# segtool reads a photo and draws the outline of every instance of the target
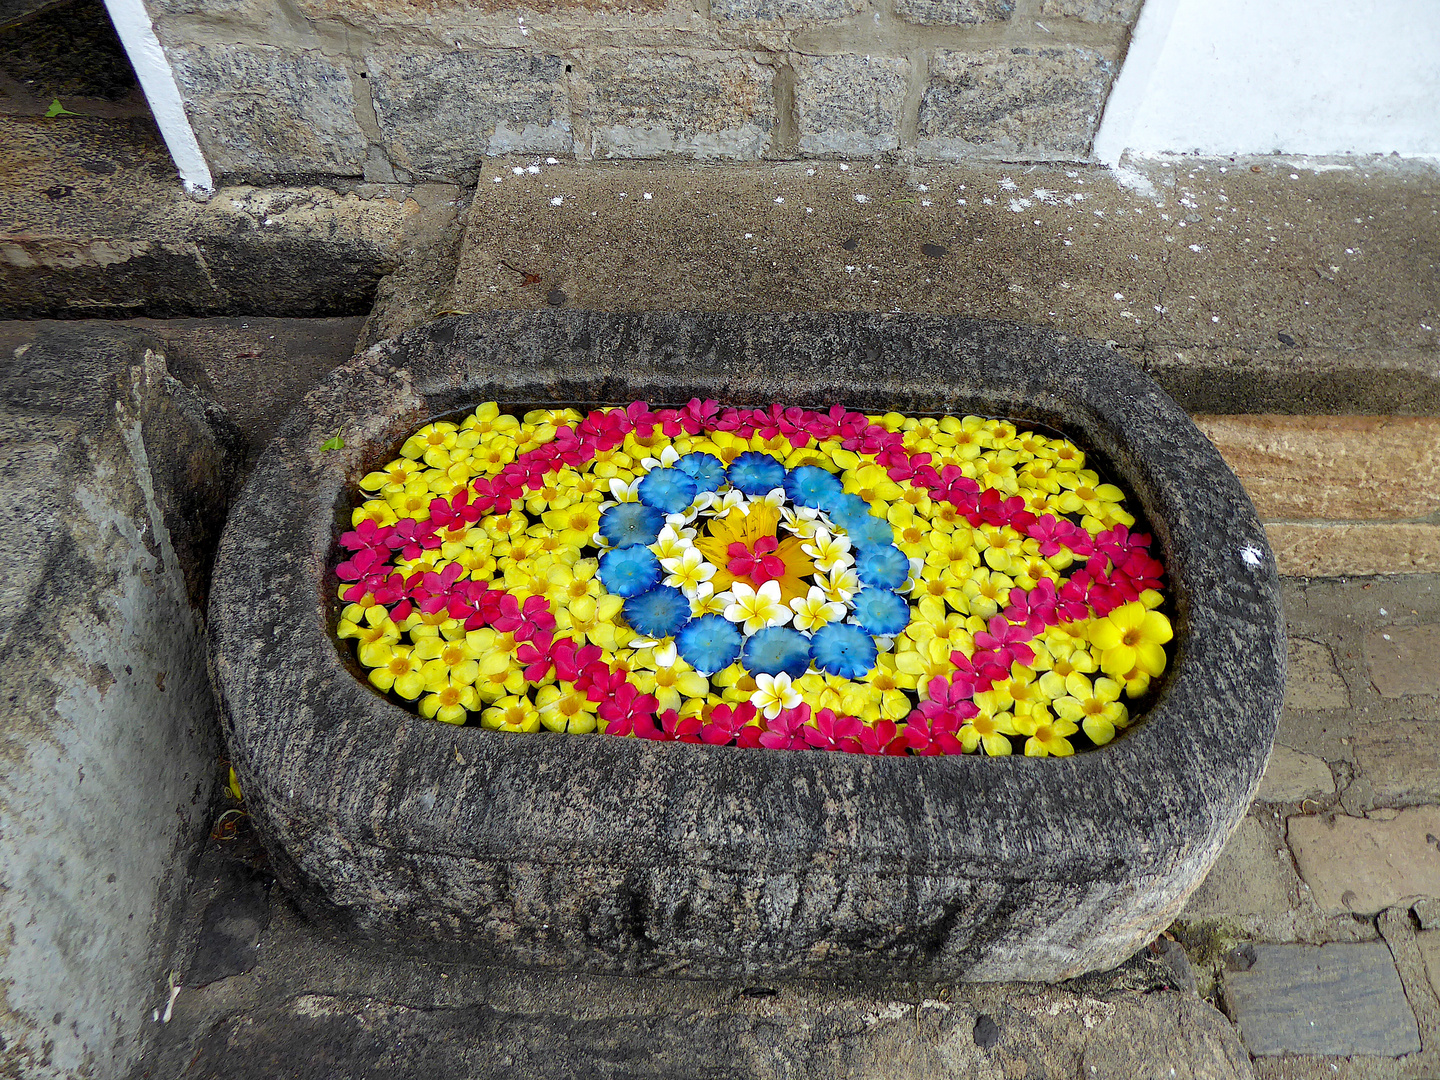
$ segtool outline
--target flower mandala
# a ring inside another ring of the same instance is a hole
[[[1166,667],[1171,625],[1161,609],[1163,572],[1114,485],[1102,482],[1073,443],[994,419],[733,408],[695,400],[681,409],[536,410],[516,418],[489,402],[459,423],[431,422],[405,442],[399,458],[359,481],[366,496],[341,539],[339,637],[353,639],[371,684],[442,722],[513,731],[593,732],[716,745],[896,754],[1064,755],[1110,742],[1132,719],[1123,699],[1141,698]]]

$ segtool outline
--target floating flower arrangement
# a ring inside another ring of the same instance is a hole
[[[341,538],[339,636],[353,640],[370,682],[438,721],[510,731],[596,733],[718,745],[891,754],[1064,755],[1109,743],[1131,720],[1125,699],[1141,698],[1165,668],[1172,627],[1162,611],[1162,571],[1116,486],[1102,481],[1072,442],[997,419],[721,407],[694,399],[684,408],[539,409],[516,417],[487,402],[461,421],[428,423],[405,442],[399,458],[360,479],[366,497]]]

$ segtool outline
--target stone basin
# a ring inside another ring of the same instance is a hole
[[[1059,980],[1120,963],[1167,926],[1208,871],[1251,801],[1269,754],[1284,691],[1285,646],[1275,565],[1254,509],[1234,476],[1185,414],[1131,362],[1097,344],[1025,327],[909,315],[723,315],[542,312],[448,318],[381,344],[330,374],[286,420],[231,514],[217,560],[210,609],[212,667],[230,749],[253,818],[283,883],[307,912],[423,955],[605,973],[750,979]],[[1176,607],[1170,666],[1150,713],[1107,747],[1069,758],[893,757],[752,750],[602,737],[513,734],[428,722],[377,694],[333,636],[336,546],[360,475],[393,457],[402,439],[426,421],[487,401],[566,404],[681,403],[695,396],[739,403],[1004,416],[1062,429],[1126,487],[1152,529]],[[344,450],[321,452],[322,443],[343,428]]]

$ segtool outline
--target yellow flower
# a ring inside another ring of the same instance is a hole
[[[479,696],[473,686],[466,684],[455,684],[445,683],[422,698],[419,705],[420,712],[425,717],[456,725],[464,724],[469,711],[477,711],[480,706]]]
[[[1083,674],[1073,671],[1065,679],[1066,696],[1056,698],[1053,703],[1054,712],[1063,719],[1081,724],[1087,736],[1097,745],[1104,745],[1113,739],[1117,727],[1124,727],[1128,720],[1128,709],[1118,701],[1122,690],[1121,684],[1110,678],[1100,677],[1093,682]]]
[[[527,698],[516,695],[510,695],[499,699],[495,704],[483,711],[481,721],[484,727],[492,729],[515,732],[533,732],[538,730],[541,722],[538,710]]]
[[[716,567],[706,560],[698,549],[694,547],[684,548],[679,556],[660,560],[662,567],[668,572],[662,584],[679,589],[688,596],[692,595],[701,585],[707,583],[716,572]]]
[[[414,646],[414,656],[425,662],[422,671],[428,691],[435,692],[438,687],[448,682],[456,684],[470,685],[474,683],[479,673],[479,661],[483,654],[477,646],[468,636],[453,640],[438,636],[421,638]]]
[[[1135,667],[1151,676],[1157,676],[1165,670],[1166,657],[1163,645],[1173,638],[1173,630],[1168,620],[1161,612],[1148,610],[1141,602],[1131,602],[1113,610],[1106,618],[1094,620],[1090,628],[1090,640],[1101,651],[1100,668],[1109,675],[1125,674]]]
[[[652,654],[640,662],[646,666],[637,666],[630,680],[641,692],[654,695],[662,712],[668,709],[681,710],[684,699],[705,698],[709,688],[709,680],[695,671],[687,662],[679,658],[675,645],[672,641],[651,650],[641,650]]]
[[[600,596],[585,596],[573,599],[555,611],[557,630],[583,636],[592,644],[610,652],[625,647],[636,636],[629,628],[617,625],[615,621],[623,606],[623,597],[603,592]]]
[[[370,492],[380,492],[385,495],[402,492],[411,478],[421,470],[421,466],[411,459],[402,457],[391,462],[381,470],[367,474],[358,482],[361,489]]]
[[[376,645],[370,655],[376,662],[369,674],[369,681],[378,688],[384,691],[394,690],[400,696],[412,701],[419,697],[424,688],[424,680],[420,672],[420,660],[412,656],[412,649],[407,645]]]
[[[557,685],[542,686],[535,695],[540,723],[549,730],[557,732],[586,733],[594,731],[597,725],[596,709],[599,703],[591,702],[585,692],[576,690],[573,683],[561,682]]]
[[[1070,756],[1075,752],[1067,737],[1078,730],[1077,725],[1070,721],[1062,719],[1050,719],[1047,714],[1046,719],[1036,724],[1026,742],[1024,751],[1026,756]]]
[[[1013,717],[1007,712],[993,713],[981,710],[977,715],[966,720],[957,734],[965,753],[972,753],[982,745],[987,756],[1009,756],[1012,751],[1012,745],[1006,736],[1020,734],[1015,726]]]
[[[576,502],[565,508],[546,511],[541,518],[543,523],[558,534],[562,545],[579,549],[591,545],[598,526],[600,514],[594,503]]]
[[[843,490],[848,493],[855,494],[873,507],[889,508],[884,505],[900,496],[901,490],[898,483],[890,479],[885,468],[875,464],[867,464],[854,471],[847,471],[841,475]]]
[[[1002,573],[982,569],[975,571],[962,587],[966,605],[959,610],[988,619],[993,617],[1008,600],[1010,590],[1014,587],[1014,580]]]
[[[459,429],[456,424],[441,421],[426,425],[421,428],[402,445],[401,454],[409,459],[417,459],[423,457],[426,451],[435,447],[448,448],[454,446]]]
[[[339,623],[337,633],[340,638],[356,637],[360,652],[361,663],[368,667],[378,666],[366,663],[364,658],[366,646],[380,643],[388,645],[400,641],[400,631],[384,607],[378,604],[365,608],[352,604],[346,610]],[[353,614],[359,614],[363,610],[364,626],[348,616]]]
[[[833,534],[821,527],[816,529],[813,535],[802,547],[802,551],[812,559],[815,569],[821,573],[829,573],[837,567],[843,569],[853,564],[854,559],[851,553],[851,542],[848,537],[842,534]]]

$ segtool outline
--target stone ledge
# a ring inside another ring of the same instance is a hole
[[[1329,577],[1440,572],[1440,525],[1421,523],[1293,523],[1279,522],[1266,524],[1266,531],[1282,575],[1301,577]]]

